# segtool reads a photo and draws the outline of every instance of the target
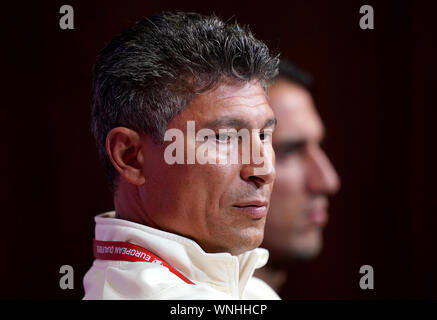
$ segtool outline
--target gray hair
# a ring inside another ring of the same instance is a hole
[[[117,173],[108,156],[105,146],[107,133],[115,127],[122,126],[148,134],[157,143],[163,143],[163,139],[168,123],[189,104],[196,94],[212,89],[221,82],[229,79],[244,83],[256,79],[265,87],[276,76],[279,60],[278,56],[272,56],[264,43],[256,39],[249,30],[238,25],[224,22],[215,16],[206,16],[194,13],[165,13],[144,18],[113,39],[101,52],[94,67],[94,79],[92,121],[92,128],[105,171],[113,187]]]

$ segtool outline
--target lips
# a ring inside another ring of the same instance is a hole
[[[328,220],[328,214],[326,209],[324,208],[316,208],[318,209],[314,209],[308,212],[308,218],[310,223],[321,226],[326,224]]]
[[[267,212],[268,202],[264,200],[251,200],[253,201],[249,201],[241,202],[232,206],[234,207],[232,208],[236,209],[252,218],[256,219],[260,219],[266,216]]]

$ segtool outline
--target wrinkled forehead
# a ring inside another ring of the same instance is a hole
[[[242,105],[255,106],[258,104],[267,102],[266,95],[264,90],[258,81],[251,81],[253,82],[238,83],[234,82],[228,83],[224,83],[218,86],[213,90],[209,92],[210,97],[213,97],[214,102],[221,103],[225,103],[231,105]]]
[[[212,123],[220,124],[220,119],[228,119],[243,120],[251,127],[260,127],[269,118],[273,118],[274,114],[268,102],[267,97],[263,88],[256,80],[252,82],[233,84],[220,84],[214,89],[196,96],[181,115],[181,120],[194,120],[201,125],[206,125]]]

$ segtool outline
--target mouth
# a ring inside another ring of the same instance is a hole
[[[311,210],[308,214],[308,216],[310,223],[315,225],[322,226],[326,224],[328,219],[328,214],[326,210],[322,209],[314,209],[316,210]]]
[[[243,202],[233,205],[233,209],[234,208],[254,219],[260,219],[266,216],[267,212],[268,202],[263,200],[256,200],[252,201],[249,201]]]
[[[328,220],[328,204],[327,200],[324,199],[324,201],[320,201],[319,203],[309,210],[308,215],[308,221],[313,225],[319,226],[323,226],[327,224]]]

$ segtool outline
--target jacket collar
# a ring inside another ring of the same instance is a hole
[[[185,237],[125,220],[115,218],[115,212],[111,211],[95,216],[96,228],[95,236],[97,240],[106,241],[118,241],[129,242],[140,246],[150,251],[183,273],[187,278],[196,283],[207,283],[217,289],[236,297],[242,298],[245,286],[255,270],[265,265],[268,259],[268,251],[262,248],[258,248],[244,253],[238,256],[233,256],[228,253],[207,253],[194,241]]]

